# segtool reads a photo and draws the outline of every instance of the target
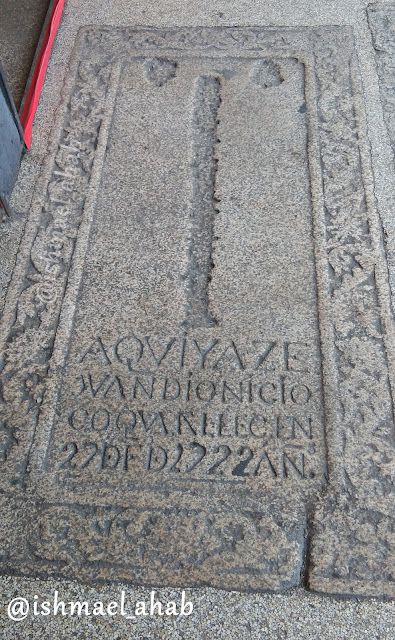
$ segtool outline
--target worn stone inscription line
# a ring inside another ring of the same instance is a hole
[[[218,142],[217,134],[218,112],[221,101],[220,91],[221,87],[220,78],[216,76],[199,76],[195,84],[194,105],[192,117],[192,194],[189,215],[191,222],[191,227],[188,251],[188,265],[186,277],[186,286],[187,308],[184,326],[193,328],[200,326],[212,326],[216,324],[215,318],[211,316],[209,311],[208,288],[211,278],[211,273],[213,268],[212,249],[214,216],[218,213],[217,201],[215,197],[215,179],[218,161],[216,157],[215,148]]]

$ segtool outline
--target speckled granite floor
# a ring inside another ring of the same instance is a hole
[[[50,0],[2,0],[0,7],[0,61],[5,71],[8,82],[16,105],[18,109],[23,96],[43,24]]]

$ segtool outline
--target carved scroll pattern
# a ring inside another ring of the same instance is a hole
[[[318,104],[326,228],[326,234],[330,279],[330,301],[333,324],[337,374],[340,433],[334,434],[341,443],[340,455],[328,448],[328,454],[335,472],[329,494],[319,503],[315,513],[310,573],[312,587],[333,592],[354,591],[372,594],[392,592],[394,557],[394,519],[391,515],[392,508],[393,479],[395,470],[393,406],[379,308],[375,268],[376,260],[370,237],[369,211],[366,203],[358,141],[358,124],[350,82],[350,69],[337,61],[337,49],[341,47],[340,40],[328,43],[320,36],[315,43],[316,69],[319,91]]]
[[[9,462],[17,473],[22,472],[26,463],[26,459],[15,459],[14,452],[19,448],[23,456],[28,450],[39,411],[48,382],[47,377],[65,287],[81,220],[103,114],[103,108],[110,72],[110,66],[96,67],[88,62],[81,62],[78,67],[75,84],[67,106],[67,112],[55,157],[53,169],[48,183],[37,229],[30,252],[12,326],[9,332],[2,360],[1,381],[1,411],[3,432],[8,434],[2,450],[2,460],[4,464]]]

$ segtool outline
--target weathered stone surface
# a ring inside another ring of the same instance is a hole
[[[377,68],[381,93],[385,123],[394,149],[395,149],[395,124],[394,120],[395,104],[394,91],[395,81],[394,68],[395,40],[395,4],[375,4],[368,7],[368,14],[369,24],[372,32],[373,44],[376,55]]]
[[[175,29],[88,28],[79,33],[63,95],[52,155],[42,176],[3,315],[3,340],[1,450],[4,496],[3,570],[75,576],[85,580],[114,578],[157,584],[209,584],[226,588],[279,590],[298,584],[306,574],[312,588],[336,593],[393,594],[393,512],[392,491],[394,422],[388,361],[390,354],[380,308],[387,303],[387,284],[377,267],[383,259],[371,237],[375,211],[361,150],[365,137],[360,85],[351,29],[328,27],[314,29],[221,28]],[[9,533],[11,513],[19,522]]]

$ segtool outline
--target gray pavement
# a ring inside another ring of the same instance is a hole
[[[102,601],[106,604],[112,600],[120,601],[120,591],[125,590],[126,598],[133,602],[150,600],[151,590],[123,585],[100,586],[96,588],[84,586],[77,583],[52,580],[2,578],[0,585],[0,626],[7,640],[30,638],[54,639],[73,638],[80,640],[95,638],[102,640],[125,640],[131,637],[140,640],[288,640],[394,640],[395,603],[373,600],[341,599],[310,594],[299,590],[286,594],[277,595],[230,592],[206,588],[187,590],[187,599],[193,603],[193,611],[190,616],[182,618],[150,616],[129,620],[120,616],[70,617],[29,615],[22,622],[12,622],[7,618],[6,607],[13,598],[22,595],[33,604],[35,595],[38,602],[53,599],[55,590],[59,592],[59,600],[70,601]],[[155,588],[155,599],[163,602],[180,600],[180,590]]]

